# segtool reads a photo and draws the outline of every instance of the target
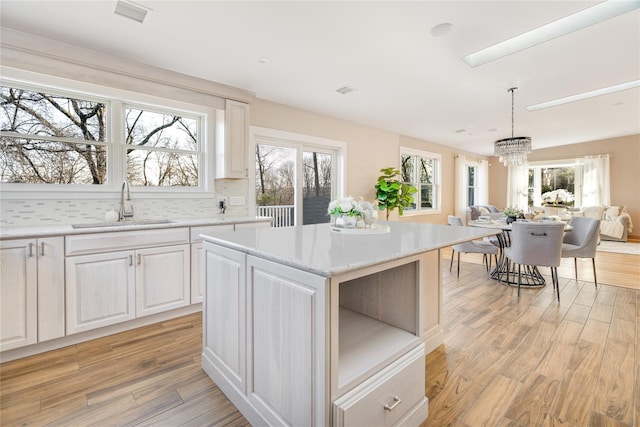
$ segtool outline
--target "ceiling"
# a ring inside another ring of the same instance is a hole
[[[461,61],[463,56],[599,3],[592,1],[284,1],[136,1],[150,10],[143,24],[114,14],[115,1],[0,1],[0,22],[3,26],[251,91],[259,98],[488,156],[492,154],[494,140],[511,136],[511,95],[507,89],[515,87],[515,135],[532,137],[534,150],[544,148],[640,133],[640,89],[637,88],[533,112],[526,111],[525,106],[609,86],[640,79],[640,9],[474,68]],[[431,29],[442,22],[454,25],[448,35],[432,37]],[[346,85],[356,90],[345,95],[335,91]]]

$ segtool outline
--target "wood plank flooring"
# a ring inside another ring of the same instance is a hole
[[[573,280],[573,260],[567,274],[561,274],[561,304],[557,304],[550,287],[523,290],[519,301],[514,290],[487,278],[482,265],[472,258],[463,258],[460,280],[448,272],[449,251],[443,253],[444,314],[445,343],[426,357],[426,394],[429,398],[429,417],[422,427],[441,426],[635,426],[640,418],[640,329],[638,325],[638,290],[602,284],[597,291],[591,282]],[[71,426],[244,426],[249,424],[200,368],[202,323],[200,314],[196,314],[0,365],[0,426],[42,425]],[[609,254],[608,266],[598,267],[599,282],[625,281],[640,288],[640,257]],[[607,269],[629,269],[610,279],[605,279]],[[591,281],[591,264],[587,263],[579,276]],[[597,261],[608,257],[598,253]]]

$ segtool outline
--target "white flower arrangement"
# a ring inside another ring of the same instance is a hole
[[[541,197],[544,203],[550,204],[557,203],[564,203],[574,201],[575,197],[572,193],[564,189],[558,189],[553,191],[542,193]]]
[[[353,197],[349,197],[339,198],[329,203],[327,213],[333,218],[332,223],[338,226],[358,227],[360,228],[370,226],[378,220],[378,206],[374,203],[362,200],[356,202]],[[347,222],[343,217],[352,218],[346,226]]]
[[[518,207],[510,206],[508,207],[507,207],[501,212],[507,217],[517,217],[521,212],[521,211]]]
[[[328,207],[328,214],[332,216],[339,216],[343,215],[352,216],[361,216],[362,211],[358,203],[350,196],[347,197],[339,198],[331,202]]]

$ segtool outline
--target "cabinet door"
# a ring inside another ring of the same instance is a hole
[[[37,287],[38,301],[38,342],[41,342],[65,336],[65,295],[64,272],[64,237],[53,237],[51,238],[39,238],[37,242],[37,259],[38,283]]]
[[[135,276],[134,251],[123,251],[66,258],[66,302],[67,334],[76,333],[130,320],[135,319]]]
[[[204,249],[204,265],[203,272],[205,279],[205,294],[203,312],[203,366],[212,365],[239,391],[244,395],[246,390],[245,362],[246,358],[245,345],[246,329],[245,254],[240,252],[210,244],[206,242],[202,245]]]
[[[203,302],[204,288],[204,275],[202,274],[203,266],[202,261],[203,254],[201,234],[206,234],[219,232],[234,231],[234,224],[224,224],[222,225],[218,225],[191,227],[190,231],[191,237],[191,303],[194,304]]]
[[[248,146],[249,120],[249,105],[245,103],[229,100],[227,100],[225,111],[225,133],[224,142],[219,145],[216,151],[216,178],[246,178],[248,175],[247,166]]]
[[[191,303],[194,304],[203,302],[204,289],[202,281],[201,268],[202,267],[201,258],[203,255],[203,246],[202,242],[191,244]]]
[[[37,342],[37,268],[36,243],[35,239],[21,239],[23,240],[0,241],[0,350],[3,351],[35,343]]]
[[[161,312],[185,306],[190,304],[190,249],[188,244],[136,250],[136,315],[139,317]]]
[[[322,426],[329,424],[325,376],[328,364],[326,328],[327,323],[326,294],[328,279],[320,276],[255,257],[247,256],[247,332],[248,398],[251,403],[271,425],[289,425]]]

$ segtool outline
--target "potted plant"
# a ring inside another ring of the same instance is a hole
[[[379,210],[386,210],[386,218],[388,221],[390,212],[397,208],[400,215],[403,215],[404,208],[411,206],[414,202],[413,194],[417,192],[416,188],[397,179],[396,177],[401,174],[400,171],[392,167],[380,169],[381,174],[378,179],[375,185],[376,193],[376,198]]]
[[[506,219],[506,223],[509,224],[517,219],[521,212],[520,211],[517,207],[507,207],[501,212],[505,215]]]
[[[347,197],[339,198],[331,202],[328,207],[328,214],[331,216],[333,224],[338,227],[351,228],[355,228],[358,220],[362,213],[361,207],[359,205],[351,196]]]

